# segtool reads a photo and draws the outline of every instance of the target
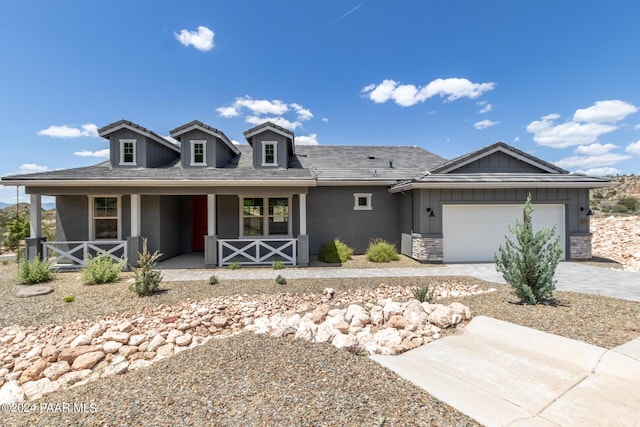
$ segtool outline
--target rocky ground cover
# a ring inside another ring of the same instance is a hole
[[[624,268],[633,271],[640,271],[640,216],[634,215],[632,216],[620,216],[596,217],[591,219],[591,231],[593,235],[592,246],[592,253],[597,256],[612,259],[622,264]]]

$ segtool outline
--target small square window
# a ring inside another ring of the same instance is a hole
[[[206,141],[190,141],[191,147],[191,159],[190,166],[206,166]]]
[[[136,164],[136,140],[120,140],[120,164],[127,165],[132,165]]]
[[[371,199],[373,194],[369,193],[354,193],[354,210],[372,210]]]
[[[262,156],[263,154],[262,162],[262,166],[277,166],[277,142],[273,141],[262,141]]]

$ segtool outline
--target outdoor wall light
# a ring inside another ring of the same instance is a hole
[[[429,212],[429,217],[435,217],[435,213],[434,212],[431,208],[427,208],[426,211]]]
[[[589,208],[587,211],[586,216],[592,216],[594,215],[591,209]],[[585,208],[584,207],[580,207],[580,211],[583,212],[585,211]]]

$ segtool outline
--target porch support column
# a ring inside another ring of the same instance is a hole
[[[131,226],[130,235],[127,239],[127,250],[128,264],[135,267],[138,267],[138,254],[141,249],[141,242],[140,238],[141,230],[141,198],[140,194],[131,194],[130,199],[130,217]]]
[[[216,219],[216,193],[212,194],[207,194],[207,230],[208,228],[207,236],[204,237],[205,265],[208,268],[213,268],[217,266],[217,250]]]
[[[299,212],[300,210],[299,219],[299,235],[297,241],[297,248],[298,252],[297,257],[297,264],[304,267],[309,265],[309,238],[307,234],[307,218],[306,193],[301,193],[298,195],[299,199]]]
[[[141,198],[140,194],[131,194],[131,201],[130,205],[131,213],[131,237],[140,237],[141,219]]]
[[[30,194],[30,237],[25,239],[26,251],[26,258],[30,261],[36,258],[41,258],[42,254],[42,234],[41,201],[41,194]]]

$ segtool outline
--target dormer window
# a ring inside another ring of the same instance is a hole
[[[120,141],[120,165],[136,165],[136,139],[124,139]]]
[[[190,166],[206,166],[206,140],[190,140],[191,148],[191,159]]]
[[[273,141],[262,141],[262,166],[277,166],[277,142]]]

